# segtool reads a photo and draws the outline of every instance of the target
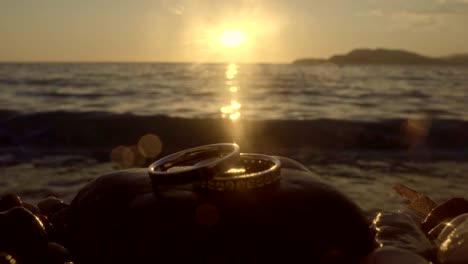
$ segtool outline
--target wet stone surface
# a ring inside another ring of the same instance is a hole
[[[71,255],[67,249],[54,241],[54,235],[57,231],[53,224],[56,221],[49,221],[50,213],[54,210],[48,210],[42,211],[34,205],[26,203],[22,203],[20,198],[16,195],[12,194],[6,194],[0,198],[0,205],[2,209],[0,213],[0,263],[15,264],[57,264],[72,263],[72,259]],[[51,208],[43,205],[50,204],[50,199],[43,202],[41,207],[49,209]],[[59,200],[54,198],[56,204]],[[62,206],[63,211],[66,206]]]

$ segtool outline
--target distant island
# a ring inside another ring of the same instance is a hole
[[[468,54],[462,54],[436,58],[422,55],[416,53],[403,50],[381,49],[356,49],[344,55],[335,55],[327,59],[308,58],[298,59],[292,62],[293,64],[308,65],[331,63],[342,65],[365,64],[372,64],[415,65],[464,65],[468,66]]]

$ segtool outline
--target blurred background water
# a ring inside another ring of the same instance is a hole
[[[466,104],[468,97],[468,67],[430,66],[339,66],[332,64],[309,66],[289,64],[161,64],[155,63],[103,64],[0,64],[0,88],[2,92],[0,99],[1,108],[30,113],[62,110],[83,112],[90,111],[105,111],[115,113],[127,112],[145,115],[161,114],[173,117],[200,118],[221,116],[220,109],[233,100],[240,104],[240,118],[257,120],[272,119],[306,120],[324,118],[347,120],[375,120],[418,117],[446,118],[464,120],[468,119]]]
[[[401,200],[390,190],[393,184],[402,183],[427,193],[438,201],[455,196],[465,196],[468,185],[468,107],[468,67],[440,66],[340,66],[329,64],[308,66],[291,64],[193,64],[161,63],[28,63],[24,64],[0,63],[0,152],[0,192],[16,192],[26,200],[35,201],[51,194],[70,201],[81,187],[101,173],[120,168],[143,166],[150,160],[183,148],[225,140],[220,133],[228,123],[227,130],[238,129],[264,129],[250,133],[249,141],[257,143],[247,150],[287,156],[299,160],[326,181],[343,191],[370,213],[380,209],[394,209],[401,206]],[[152,132],[159,141],[151,144],[160,148],[150,157],[143,157],[138,138]]]

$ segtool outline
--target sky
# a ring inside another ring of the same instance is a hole
[[[332,55],[345,53],[356,48],[382,48],[403,49],[431,56],[438,56],[468,52],[468,0],[234,0],[228,1],[214,0],[0,0],[0,61],[149,61],[172,62],[288,62],[298,58],[326,58]]]

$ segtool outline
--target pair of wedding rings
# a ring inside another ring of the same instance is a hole
[[[271,156],[251,153],[240,153],[240,149],[237,144],[225,143],[206,145],[185,150],[172,154],[154,162],[149,167],[149,174],[154,188],[191,183],[197,184],[201,188],[220,191],[240,191],[263,187],[279,180],[280,176],[281,163],[279,159]]]

